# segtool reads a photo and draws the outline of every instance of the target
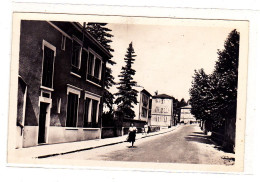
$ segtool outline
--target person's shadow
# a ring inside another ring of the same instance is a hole
[[[128,148],[137,148],[137,146],[128,146]]]

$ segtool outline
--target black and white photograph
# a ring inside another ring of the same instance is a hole
[[[8,162],[23,164],[45,164],[52,165],[59,164],[78,166],[104,166],[140,168],[148,169],[155,166],[159,169],[197,170],[226,172],[230,171],[239,172],[243,170],[244,146],[247,73],[248,35],[249,21],[227,19],[199,19],[140,17],[84,15],[70,15],[26,13],[14,13],[13,20],[13,41],[11,83],[10,88],[11,96],[9,116],[8,149]]]

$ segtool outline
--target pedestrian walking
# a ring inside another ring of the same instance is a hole
[[[128,140],[127,141],[133,144],[132,145],[131,147],[133,147],[135,141],[137,129],[134,125],[135,124],[131,123],[128,134]]]
[[[144,126],[144,132],[146,136],[148,133],[148,123],[146,122]]]

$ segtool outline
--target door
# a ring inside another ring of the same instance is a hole
[[[49,104],[47,103],[45,103],[41,102],[40,104],[40,108],[39,123],[38,141],[39,145],[40,143],[44,143],[46,142],[45,138],[46,130],[46,122],[47,108]]]

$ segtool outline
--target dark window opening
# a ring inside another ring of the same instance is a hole
[[[54,55],[54,51],[49,48],[45,46],[44,49],[44,53],[43,57],[44,56],[43,64],[42,81],[42,86],[49,87],[47,88],[52,88],[52,81],[53,69]]]
[[[141,116],[146,118],[147,117],[147,113],[148,113],[146,108],[142,108],[142,112]]]
[[[43,97],[50,98],[50,94],[48,93],[43,92],[42,95]]]
[[[79,74],[79,72],[81,61],[81,50],[82,50],[81,46],[78,42],[74,41],[73,40],[72,56],[72,72]]]
[[[97,127],[97,109],[98,101],[94,100],[92,100],[92,113],[91,117],[92,127]]]
[[[61,47],[62,48],[60,49],[65,51],[66,43],[66,35],[65,37],[62,33]]]
[[[84,127],[90,127],[90,122],[88,122],[89,114],[89,108],[91,99],[87,98],[86,97],[85,104],[84,119]]]
[[[99,59],[95,59],[94,55],[90,53],[89,55],[88,64],[87,75],[87,79],[91,81],[100,85],[101,85],[101,79],[99,78],[100,72],[101,60]]]
[[[89,55],[88,64],[87,74],[90,75],[92,75],[92,70],[94,59],[94,55],[90,53]]]
[[[69,127],[76,127],[77,120],[78,108],[78,95],[70,93],[69,93],[68,97],[67,112],[67,117],[66,126]]]
[[[100,66],[101,62],[99,59],[96,59],[95,62],[94,75],[95,78],[99,79]]]

